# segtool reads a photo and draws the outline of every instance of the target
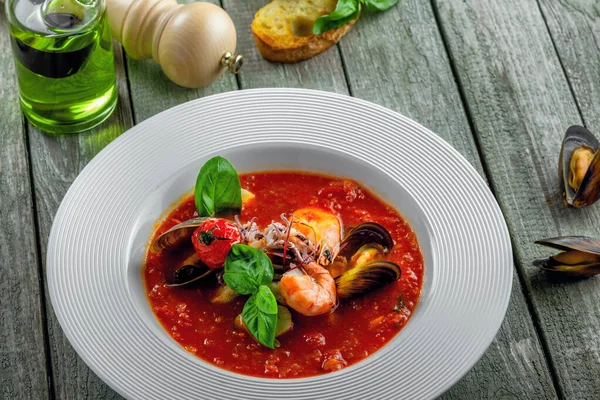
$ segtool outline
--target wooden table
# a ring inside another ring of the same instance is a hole
[[[354,29],[335,47],[309,61],[290,65],[272,64],[259,57],[248,28],[255,12],[266,0],[222,0],[222,6],[230,13],[238,29],[238,50],[248,61],[239,77],[227,75],[206,89],[186,90],[171,84],[152,61],[137,62],[124,56],[120,47],[115,48],[120,99],[116,112],[104,125],[84,135],[48,137],[26,123],[19,109],[18,92],[4,14],[0,9],[0,138],[0,319],[0,396],[4,399],[110,399],[119,397],[98,378],[74,352],[58,324],[46,291],[45,260],[48,235],[58,205],[78,173],[104,146],[132,126],[165,109],[195,98],[220,92],[261,87],[302,87],[343,93],[378,103],[420,122],[454,145],[486,177],[506,217],[514,247],[515,267],[512,297],[503,326],[486,354],[465,377],[443,397],[457,399],[508,398],[523,399],[556,398],[575,399],[600,398],[600,278],[566,282],[552,280],[531,265],[532,260],[549,254],[547,250],[533,244],[535,239],[580,233],[600,238],[600,204],[579,211],[564,208],[557,179],[557,163],[561,141],[568,125],[583,124],[600,136],[600,7],[596,0],[407,0],[381,15],[364,15]],[[469,201],[469,188],[465,188],[465,201]]]

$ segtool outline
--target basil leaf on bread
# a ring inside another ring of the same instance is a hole
[[[397,4],[401,0],[338,0],[335,10],[330,14],[323,15],[316,20],[313,26],[313,34],[319,35],[330,30],[338,28],[346,24],[359,18],[361,14],[363,6],[365,7],[370,11],[382,12]]]

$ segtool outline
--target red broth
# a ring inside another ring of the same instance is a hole
[[[255,218],[261,229],[273,221],[280,221],[280,213],[290,213],[299,208],[314,206],[332,211],[340,217],[344,226],[349,227],[368,221],[378,222],[390,231],[395,244],[387,259],[398,264],[402,269],[401,279],[365,296],[345,301],[331,314],[307,318],[290,309],[294,324],[294,330],[278,337],[281,346],[273,350],[260,345],[247,333],[234,327],[233,320],[242,310],[247,297],[241,296],[230,304],[218,305],[209,302],[214,290],[206,284],[170,288],[165,286],[165,276],[189,254],[173,255],[158,255],[148,251],[143,275],[149,303],[157,318],[169,335],[188,351],[205,361],[230,371],[252,376],[274,378],[291,378],[312,376],[330,372],[328,359],[337,359],[348,366],[364,359],[384,346],[406,325],[418,302],[423,280],[423,258],[414,233],[398,212],[354,181],[300,172],[263,172],[240,175],[242,186],[257,196],[245,206],[240,216],[242,222]],[[180,222],[193,217],[195,212],[193,196],[186,198],[157,225],[153,238]]]

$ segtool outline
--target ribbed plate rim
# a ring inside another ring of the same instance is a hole
[[[420,398],[436,397],[451,387],[476,363],[491,343],[500,326],[508,306],[512,282],[512,252],[507,228],[499,208],[485,182],[468,162],[446,142],[422,126],[398,113],[366,101],[338,94],[304,89],[255,89],[223,93],[191,101],[162,112],[135,126],[116,139],[98,154],[84,169],[73,183],[59,208],[50,234],[47,256],[47,271],[49,294],[59,322],[69,340],[77,352],[96,374],[120,394],[126,397],[136,398],[135,382],[128,382],[129,376],[116,377],[114,372],[100,365],[98,354],[94,355],[87,346],[94,336],[85,336],[81,330],[81,323],[88,322],[85,315],[77,315],[75,311],[80,307],[62,296],[70,290],[77,290],[77,286],[66,285],[61,279],[66,276],[61,269],[60,255],[64,255],[63,264],[69,264],[69,257],[75,257],[81,254],[82,248],[71,248],[67,239],[80,231],[67,225],[75,217],[68,212],[75,210],[85,196],[82,191],[89,184],[87,180],[120,151],[120,147],[144,142],[144,132],[150,132],[170,119],[176,117],[182,126],[194,126],[212,117],[198,115],[193,112],[226,105],[228,110],[243,106],[260,114],[260,101],[274,105],[275,110],[273,120],[277,124],[277,112],[287,116],[285,106],[294,106],[300,116],[314,117],[316,104],[328,104],[342,114],[346,109],[365,113],[360,116],[375,125],[386,123],[397,128],[405,137],[420,143],[428,143],[442,155],[442,159],[435,158],[430,168],[444,175],[444,167],[452,165],[459,169],[465,182],[470,183],[485,204],[464,205],[466,211],[485,212],[482,218],[487,217],[490,237],[495,237],[496,243],[478,241],[476,245],[495,246],[489,249],[502,256],[495,267],[500,274],[491,291],[497,301],[493,305],[493,318],[486,323],[473,346],[477,351],[456,360],[456,365],[447,365],[451,370],[447,377],[429,384],[424,383],[430,371],[424,370],[417,380],[422,387],[408,397]],[[331,383],[331,378],[323,378],[287,381],[294,390],[294,398],[320,397],[315,391],[320,384]],[[240,380],[261,390],[265,387],[281,387],[278,382],[265,384],[270,381],[240,376]],[[392,391],[401,384],[390,383],[378,393],[369,393],[374,398],[398,398]],[[330,129],[336,123],[324,109],[323,120],[307,118],[316,126],[328,123]],[[373,131],[370,140],[377,139],[384,141],[394,137]],[[183,392],[178,397],[197,397],[207,393]],[[184,140],[185,134],[167,138],[175,142]],[[344,381],[344,370],[333,377],[338,381]],[[89,276],[101,281],[100,272],[94,271]],[[227,380],[226,374],[217,374],[213,378]],[[228,111],[216,109],[215,114],[229,115]],[[337,388],[329,386],[324,388],[326,393]],[[459,227],[466,229],[484,229],[480,227]],[[492,259],[484,258],[484,262],[495,263]],[[156,398],[166,398],[169,394],[164,394]],[[247,387],[248,393],[252,394],[252,387]],[[393,157],[383,153],[382,157]],[[458,216],[450,213],[449,218]],[[449,263],[457,261],[449,258]],[[144,330],[139,325],[134,328]]]

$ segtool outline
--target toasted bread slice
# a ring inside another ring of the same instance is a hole
[[[312,28],[315,20],[322,15],[329,14],[335,9],[338,0],[274,0],[257,12],[251,27],[257,47],[262,56],[270,61],[292,63],[310,58],[324,51],[338,42],[350,29],[355,21],[349,23],[341,27],[326,32],[320,35],[312,35]]]

